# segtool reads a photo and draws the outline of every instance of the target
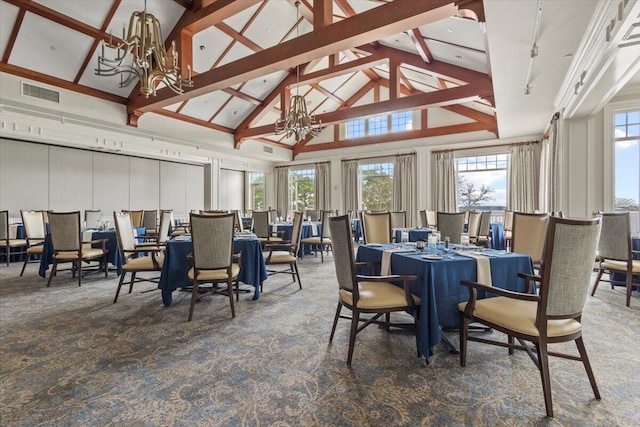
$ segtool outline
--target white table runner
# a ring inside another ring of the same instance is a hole
[[[491,272],[490,261],[488,257],[478,253],[458,251],[456,254],[467,257],[472,258],[476,260],[477,272],[477,282],[485,285],[492,286]]]
[[[387,249],[383,250],[381,262],[381,275],[391,275],[391,255],[394,253],[409,252],[413,252],[413,249],[401,248],[395,248],[393,249]]]

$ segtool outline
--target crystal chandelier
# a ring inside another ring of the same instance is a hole
[[[283,111],[283,116],[275,122],[275,135],[285,134],[285,138],[295,137],[296,142],[299,142],[309,134],[316,137],[321,131],[321,122],[317,123],[314,116],[310,116],[307,110],[307,104],[304,96],[299,94],[299,64],[296,67],[296,94],[291,96],[289,110],[286,112]],[[299,12],[300,2],[296,0],[295,4],[297,13],[296,28],[296,36],[299,36]]]
[[[178,54],[173,41],[171,47],[171,56],[165,49],[159,21],[153,15],[146,12],[146,0],[145,0],[143,12],[135,12],[131,15],[127,36],[125,40],[125,31],[123,27],[123,40],[114,42],[110,34],[109,43],[102,41],[102,53],[98,58],[98,68],[94,70],[96,75],[103,76],[112,76],[120,74],[121,79],[119,84],[121,88],[131,85],[138,78],[140,82],[140,91],[146,98],[150,95],[156,95],[156,87],[158,83],[163,83],[177,94],[183,93],[182,86],[193,86],[190,66],[188,66],[188,79],[182,78],[178,64]],[[105,43],[109,48],[117,50],[117,56],[113,59],[107,58],[105,54]],[[131,56],[130,61],[127,61],[129,52]]]

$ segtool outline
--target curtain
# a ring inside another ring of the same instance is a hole
[[[394,185],[393,198],[393,207],[395,211],[406,211],[407,223],[407,227],[413,227],[416,222],[417,202],[417,195],[416,153],[411,154],[401,155],[395,156],[393,184]]]
[[[510,150],[510,160],[508,170],[508,208],[513,211],[533,213],[537,208],[539,175],[536,158],[536,151],[535,144],[522,144],[512,146]]]
[[[457,174],[453,152],[449,151],[447,152],[433,152],[431,158],[431,195],[431,209],[436,211],[447,212],[457,212],[457,195],[458,191],[457,184]]]
[[[360,199],[359,174],[359,166],[357,160],[346,160],[342,162],[342,169],[343,199],[342,201],[345,214],[352,211],[355,218],[358,210]]]
[[[557,112],[552,119],[548,138],[543,140],[540,161],[540,184],[539,207],[544,212],[558,211],[562,210],[560,206],[559,175],[560,154],[559,147],[559,127],[558,123],[560,116]]]
[[[276,167],[276,209],[278,210],[279,216],[286,217],[289,206],[289,167]]]
[[[315,208],[318,210],[329,210],[331,206],[331,189],[330,166],[330,162],[324,162],[320,163],[315,163],[315,194]]]

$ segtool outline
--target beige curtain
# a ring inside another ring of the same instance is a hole
[[[508,170],[508,209],[513,211],[533,213],[538,208],[538,190],[539,178],[537,161],[536,144],[519,144],[511,147],[510,152],[510,158]]]
[[[394,185],[393,198],[393,207],[395,211],[406,211],[407,223],[407,227],[413,227],[416,223],[417,201],[417,187],[416,162],[416,154],[397,155],[395,158],[393,184]]]
[[[345,214],[351,211],[355,214],[358,210],[360,199],[359,172],[358,160],[346,160],[342,162],[342,181],[343,187],[342,191],[343,197],[343,207],[345,211]]]
[[[330,162],[322,162],[320,163],[315,163],[315,177],[314,181],[315,187],[315,208],[318,210],[327,210],[331,209],[331,190],[330,167]]]
[[[447,152],[434,152],[431,156],[431,209],[436,211],[447,212],[457,212],[457,197],[458,190],[457,185],[457,174],[453,152],[449,151]]]
[[[560,201],[559,180],[560,150],[559,135],[559,124],[560,114],[556,113],[552,120],[548,138],[544,140],[541,145],[540,168],[540,182],[539,209],[544,212],[561,211]]]
[[[278,211],[280,217],[285,217],[289,208],[289,167],[276,167],[276,208]]]

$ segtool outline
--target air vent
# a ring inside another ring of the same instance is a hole
[[[22,94],[25,96],[29,96],[53,102],[58,103],[60,102],[60,94],[58,91],[52,90],[37,86],[25,83],[22,83]]]
[[[263,151],[266,153],[273,153],[273,148],[271,147],[263,146]]]

